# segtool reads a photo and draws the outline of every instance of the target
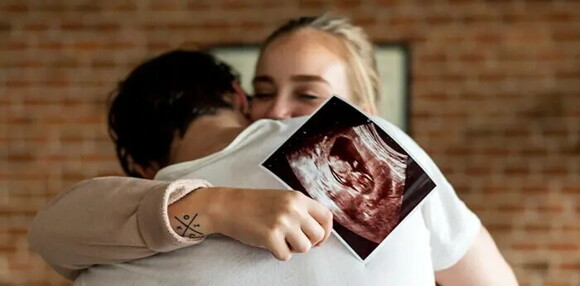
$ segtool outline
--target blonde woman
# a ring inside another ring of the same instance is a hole
[[[376,114],[376,103],[379,97],[380,89],[373,46],[362,29],[354,25],[346,18],[325,15],[320,17],[306,17],[293,20],[278,29],[269,36],[263,45],[253,81],[254,95],[250,109],[250,117],[255,120],[261,118],[283,119],[312,113],[327,97],[336,94],[354,103],[370,114]],[[444,285],[489,285],[482,282],[493,276],[505,278],[504,282],[497,284],[506,285],[515,280],[510,268],[505,262],[485,228],[480,227],[474,241],[467,242],[470,247],[462,246],[461,240],[456,240],[450,245],[431,245],[433,264],[438,282]],[[441,252],[447,252],[448,258],[442,258]],[[450,185],[445,191],[454,192]],[[455,259],[447,259],[454,255]],[[433,236],[433,242],[438,240]]]
[[[376,103],[379,97],[380,90],[373,46],[362,29],[351,24],[349,20],[341,17],[322,16],[295,19],[282,26],[269,36],[262,47],[253,82],[254,94],[249,116],[254,120],[262,118],[271,118],[280,119],[311,114],[324,100],[334,94],[342,97],[357,105],[370,114],[376,114]]]
[[[62,196],[39,215],[30,233],[33,243],[57,270],[72,278],[91,265],[123,262],[181,248],[178,252],[133,262],[126,266],[94,267],[82,276],[84,282],[107,277],[127,277],[144,283],[142,273],[157,269],[156,279],[169,279],[180,273],[190,273],[170,281],[177,284],[186,280],[225,286],[230,281],[251,284],[321,285],[358,283],[362,285],[425,285],[426,281],[433,282],[433,272],[437,271],[437,280],[446,285],[512,285],[516,283],[511,271],[475,215],[466,208],[429,157],[398,129],[385,122],[381,127],[390,129],[415,151],[438,182],[438,187],[417,213],[407,221],[372,261],[364,265],[349,255],[334,237],[329,237],[329,212],[303,196],[275,190],[212,188],[200,181],[177,181],[170,185],[164,182],[123,178],[106,178],[84,182]],[[378,91],[378,86],[371,46],[363,32],[345,19],[326,17],[300,18],[277,30],[265,43],[257,66],[254,84],[255,95],[250,104],[249,115],[250,119],[269,118],[280,119],[310,114],[327,97],[336,93],[373,114]],[[177,174],[187,173],[189,178],[198,174],[187,169],[201,159],[224,155],[220,148],[227,148],[229,156],[243,156],[246,151],[232,152],[240,142],[241,127],[247,126],[241,116],[246,107],[243,96],[234,88],[223,88],[235,110],[217,108],[215,112],[184,123],[188,128],[181,135],[167,142],[167,157],[157,160],[149,158],[147,150],[128,150],[129,157],[120,157],[127,165],[136,164],[134,171],[149,179],[163,167],[156,179],[171,180],[185,178]],[[244,174],[254,167],[250,157],[218,169],[224,173],[210,172],[211,182],[217,185],[237,182],[238,186],[272,188],[260,174]],[[194,233],[180,230],[183,225],[172,219],[194,210],[198,217],[200,237],[213,233],[220,233],[242,242],[208,239],[203,242]],[[78,210],[68,228],[47,231],[46,225],[58,225],[72,208]],[[243,244],[269,249],[279,260],[289,260],[292,253],[306,253],[285,262],[270,261],[258,251]],[[279,123],[259,120],[247,128],[265,125],[283,126],[296,124],[296,120]],[[122,225],[123,229],[108,228],[108,233],[98,228],[108,224]],[[106,210],[92,210],[90,206],[101,203],[108,206]],[[275,146],[262,146],[266,141],[255,141],[255,148],[267,149]],[[327,245],[310,252],[312,246],[328,240]],[[136,140],[142,143],[153,139],[148,129],[143,140]],[[213,144],[198,140],[203,133]],[[244,170],[231,167],[248,165]]]

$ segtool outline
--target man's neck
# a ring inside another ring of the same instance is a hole
[[[214,115],[207,115],[197,118],[191,123],[183,137],[175,139],[171,150],[170,159],[171,164],[198,159],[220,151],[229,145],[250,123],[238,110],[221,109]]]

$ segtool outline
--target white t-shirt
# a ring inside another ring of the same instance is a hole
[[[437,186],[418,207],[405,218],[386,239],[373,256],[365,263],[356,258],[334,235],[322,246],[313,248],[307,254],[295,254],[289,262],[278,261],[266,250],[248,246],[225,236],[210,236],[201,244],[127,263],[95,266],[86,271],[75,281],[75,285],[359,285],[434,285],[434,271],[445,269],[456,263],[466,252],[479,232],[481,225],[479,220],[456,195],[453,189],[427,154],[406,134],[390,123],[380,118],[372,118],[380,126],[411,155],[428,174]],[[218,186],[278,189],[284,189],[283,185],[260,167],[260,163],[294,132],[306,119],[296,118],[284,121],[260,120],[251,125],[223,150],[200,159],[168,166],[159,172],[156,179],[163,180],[173,180],[189,178],[205,179]]]

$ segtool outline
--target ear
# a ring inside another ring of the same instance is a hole
[[[157,164],[150,165],[146,167],[140,166],[142,165],[135,164],[134,168],[136,172],[140,174],[143,178],[148,179],[153,179],[158,171],[159,171]]]
[[[249,111],[249,105],[248,98],[246,92],[242,89],[237,81],[233,81],[232,86],[234,90],[233,97],[232,95],[234,107],[240,110],[243,114],[247,114]]]

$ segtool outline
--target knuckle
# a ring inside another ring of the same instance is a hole
[[[333,219],[333,214],[329,209],[325,209],[324,215],[326,220],[332,221]]]
[[[300,198],[305,195],[302,194],[302,192],[296,190],[292,190],[288,192],[291,193],[289,194],[295,198]]]
[[[282,206],[281,205],[280,212],[284,215],[292,215],[298,213],[300,213],[300,205],[299,201],[293,199],[290,199],[286,200]]]
[[[279,238],[279,232],[274,229],[266,229],[268,230],[264,231],[263,236],[266,241],[266,245],[271,246],[271,245],[275,245],[275,243]]]
[[[296,201],[303,199],[304,195],[299,191],[292,190],[287,192],[287,201],[293,202]]]
[[[281,231],[288,228],[289,223],[288,220],[287,216],[283,213],[279,213],[281,214],[276,215],[270,226],[270,229],[273,231]]]

